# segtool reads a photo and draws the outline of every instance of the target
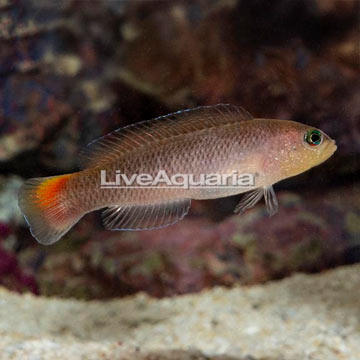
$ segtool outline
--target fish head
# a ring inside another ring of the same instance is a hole
[[[324,162],[333,155],[337,148],[335,141],[321,130],[307,125],[290,121],[282,123],[285,125],[280,133],[278,140],[279,147],[278,147],[280,171],[280,176],[282,179],[300,174]]]

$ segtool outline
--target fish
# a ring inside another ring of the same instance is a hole
[[[243,108],[228,103],[183,110],[121,128],[90,143],[79,155],[81,170],[73,173],[49,177],[28,179],[21,187],[19,193],[19,206],[30,228],[31,233],[40,244],[49,245],[59,240],[87,213],[103,208],[103,224],[107,230],[152,230],[171,225],[183,219],[189,210],[192,200],[215,199],[245,193],[235,209],[235,213],[242,213],[252,207],[263,197],[270,216],[278,211],[278,203],[273,187],[278,182],[302,173],[322,163],[333,155],[337,148],[335,141],[319,129],[289,120],[255,118]],[[248,186],[240,186],[228,177],[225,186],[179,186],[167,186],[160,182],[156,186],[118,187],[117,176],[121,173],[127,181],[137,174],[146,174],[147,179],[155,177],[162,171],[170,177],[177,174],[192,174],[198,181],[202,174],[252,174],[254,182]]]

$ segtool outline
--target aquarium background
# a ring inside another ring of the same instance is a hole
[[[360,260],[360,73],[359,22],[360,2],[356,0],[294,0],[104,1],[67,1],[3,0],[0,4],[0,284],[14,291],[90,299],[123,296],[142,291],[158,297],[194,292],[217,285],[253,284],[287,276],[294,272],[315,272]],[[232,214],[240,196],[209,201],[193,201],[190,214],[180,223],[162,230],[139,232],[110,232],[102,228],[100,212],[87,214],[61,241],[50,247],[40,246],[30,234],[17,205],[17,192],[23,181],[30,177],[49,176],[76,171],[79,151],[90,141],[119,127],[182,109],[227,102],[244,107],[255,117],[290,119],[320,128],[336,140],[339,149],[330,160],[306,173],[275,185],[280,204],[280,211],[270,219],[267,214],[262,202],[241,216]]]

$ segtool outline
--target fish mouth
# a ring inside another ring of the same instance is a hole
[[[331,140],[329,146],[328,144],[328,148],[330,145],[332,148],[332,154],[337,150],[337,146],[335,142],[335,140]]]
[[[323,151],[323,154],[326,155],[326,159],[327,159],[333,155],[337,149],[337,146],[334,140],[329,140],[329,141],[326,145]]]

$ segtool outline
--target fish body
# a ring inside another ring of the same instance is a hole
[[[192,199],[207,199],[218,198],[248,192],[235,210],[241,212],[251,207],[264,196],[269,212],[276,213],[277,201],[272,185],[284,179],[301,173],[321,163],[331,156],[336,149],[335,142],[318,129],[292,121],[272,119],[254,119],[244,109],[221,104],[214,106],[197,108],[179,112],[118,130],[90,144],[82,155],[84,170],[75,173],[55,177],[30,179],[23,185],[19,195],[19,204],[29,224],[33,235],[43,244],[50,244],[58,240],[86,213],[106,207],[103,220],[106,228],[113,230],[137,230],[158,228],[180,221],[187,213]],[[227,186],[195,186],[191,187],[159,185],[155,187],[101,187],[101,171],[106,171],[108,183],[114,184],[117,170],[129,179],[135,174],[146,174],[154,179],[160,171],[165,171],[169,178],[178,174],[190,174],[198,181],[203,174],[216,174],[220,176],[234,173],[254,175],[255,182],[250,188],[235,186],[229,176]]]

